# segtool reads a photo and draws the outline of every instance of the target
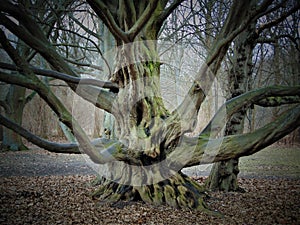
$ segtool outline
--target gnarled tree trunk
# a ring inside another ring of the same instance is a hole
[[[179,172],[168,178],[157,183],[152,184],[148,185],[141,185],[135,186],[122,184],[102,178],[97,184],[101,187],[93,193],[93,197],[100,200],[104,202],[109,202],[117,205],[119,201],[124,201],[128,202],[133,201],[141,201],[155,205],[162,205],[166,204],[175,208],[186,208],[200,210],[213,214],[218,214],[210,211],[204,200],[208,197],[205,191],[205,188],[202,187],[196,182],[189,177]]]
[[[119,91],[110,111],[116,119],[116,137],[127,146],[126,154],[135,161],[124,161],[119,164],[112,163],[108,165],[108,171],[115,171],[114,176],[103,180],[99,189],[94,196],[106,201],[129,200],[140,199],[148,203],[161,204],[165,203],[180,208],[191,208],[205,210],[206,206],[203,199],[205,195],[204,189],[180,172],[180,166],[175,169],[167,169],[167,175],[165,170],[159,167],[154,172],[151,168],[161,164],[166,158],[168,153],[172,152],[185,133],[193,128],[201,104],[205,98],[204,90],[210,89],[211,82],[206,83],[210,72],[216,74],[229,46],[228,42],[223,44],[223,37],[232,35],[232,31],[240,27],[237,17],[248,17],[244,7],[250,8],[250,4],[242,4],[238,2],[229,14],[224,26],[208,58],[207,63],[199,72],[199,76],[190,89],[188,94],[174,114],[167,111],[162,98],[160,87],[160,61],[156,44],[158,33],[162,24],[159,19],[166,3],[154,1],[150,3],[143,1],[126,7],[120,3],[117,20],[113,20],[109,17],[114,10],[106,11],[113,6],[88,1],[96,12],[100,12],[99,15],[115,37],[118,48],[116,59],[116,69],[109,80],[119,85]],[[132,172],[135,180],[140,179],[137,184],[131,180]],[[133,166],[135,170],[131,171]]]
[[[133,200],[141,200],[145,202],[159,205],[166,204],[179,208],[194,208],[204,210],[208,209],[203,200],[206,195],[204,189],[195,182],[183,174],[178,170],[171,170],[160,165],[162,161],[166,158],[168,148],[178,141],[180,130],[180,125],[173,130],[167,127],[167,119],[172,115],[166,108],[164,104],[160,88],[160,61],[157,46],[157,36],[161,25],[151,18],[134,39],[134,42],[128,44],[127,41],[121,38],[112,31],[116,38],[117,48],[114,68],[116,69],[111,75],[110,80],[119,86],[118,96],[113,103],[111,111],[114,116],[116,125],[115,134],[118,139],[128,147],[127,152],[130,158],[135,158],[135,161],[110,163],[106,165],[111,174],[104,176],[101,180],[99,189],[94,193],[94,197],[104,201],[113,202],[120,200],[130,201]],[[150,8],[152,3],[146,5],[144,1],[141,1],[132,8],[122,9],[117,22],[119,27],[125,31],[135,25],[137,19],[146,11]],[[157,6],[157,11],[163,6]]]

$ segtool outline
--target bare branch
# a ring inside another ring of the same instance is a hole
[[[78,62],[77,60],[73,60],[68,58],[65,58],[66,61],[77,66],[89,67],[100,71],[103,71],[103,68],[100,66],[95,65],[91,63]]]
[[[0,124],[1,124],[17,133],[26,139],[34,144],[47,150],[51,152],[62,153],[81,153],[79,150],[79,145],[76,143],[61,144],[49,141],[41,138],[35,135],[17,124],[6,118],[0,114]]]
[[[200,135],[205,136],[209,136],[216,137],[218,133],[222,130],[222,128],[226,122],[234,113],[238,111],[242,108],[246,108],[246,109],[250,107],[254,104],[265,106],[277,106],[281,104],[288,104],[287,101],[290,103],[299,103],[300,90],[300,86],[289,87],[281,86],[283,87],[277,86],[271,87],[266,87],[254,90],[241,95],[227,101],[218,111],[209,123],[203,130]]]
[[[126,43],[129,43],[130,41],[128,34],[123,31],[117,24],[107,5],[102,1],[100,0],[87,0],[87,1],[94,10],[96,13],[103,21],[107,26],[112,34],[116,37],[122,40]]]
[[[286,19],[286,18],[300,9],[300,3],[298,2],[297,1],[297,5],[291,9],[281,14],[280,17],[277,18],[271,21],[270,21],[267,23],[260,25],[260,26],[257,30],[258,33],[262,32],[264,30],[272,27],[278,24]]]
[[[92,36],[93,36],[99,40],[102,40],[101,36],[98,34],[92,31],[85,26],[77,19],[72,15],[74,14],[69,14],[69,16],[75,23],[81,27],[84,31]]]
[[[18,25],[0,12],[0,24],[2,24],[23,41],[42,55],[57,71],[66,73],[71,76],[78,77],[78,75],[73,70],[66,62],[56,51],[46,38],[44,42],[40,39],[34,36],[34,34],[30,33],[25,27]],[[96,103],[96,106],[109,112],[111,112],[112,105],[114,94],[112,93],[96,90],[98,93],[99,97]],[[93,91],[93,90],[89,90],[85,91],[77,92],[79,94],[85,99],[93,103],[95,103],[94,95],[90,96],[86,91]],[[75,92],[78,86],[73,83],[67,83]],[[26,17],[29,15],[24,15],[22,16]],[[35,29],[39,29],[38,27]]]
[[[46,41],[47,39],[39,25],[36,23],[30,15],[30,12],[27,11],[26,8],[22,7],[17,7],[19,6],[15,5],[8,1],[2,1],[1,4],[1,11],[2,11],[9,14],[17,19],[20,25],[21,26],[26,27],[27,31],[32,34],[35,34],[33,35],[42,42]]]
[[[62,80],[66,82],[68,82],[78,84],[91,85],[103,88],[107,88],[113,91],[114,92],[118,92],[118,87],[119,86],[114,83],[101,81],[96,79],[84,78],[80,78],[72,76],[66,74],[51,70],[42,69],[35,67],[31,66],[30,69],[35,73],[39,75],[50,77]],[[9,64],[0,62],[0,68],[5,69],[18,71],[21,69],[16,66]]]
[[[227,136],[223,138],[215,139],[210,139],[206,136],[201,136],[193,138],[187,137],[183,137],[179,146],[171,153],[167,157],[170,167],[178,166],[179,163],[183,167],[195,166],[195,165],[211,163],[249,155],[253,154],[274,143],[300,126],[300,106],[299,104],[281,115],[274,121],[251,133]]]
[[[159,17],[158,20],[161,25],[173,11],[185,0],[175,0],[170,4],[171,5],[167,7]],[[164,4],[164,5],[168,2],[165,0],[161,0],[162,4]]]
[[[158,0],[152,0],[154,1],[149,1],[149,2],[146,8],[143,12],[142,14],[130,29],[126,32],[130,40],[133,41],[134,39],[137,35],[142,29],[144,26],[149,20],[157,6]]]
[[[298,51],[300,51],[300,48],[296,38],[289,34],[284,34],[280,35],[276,35],[275,37],[271,38],[265,37],[261,37],[257,39],[257,43],[275,43],[279,40],[277,39],[282,39],[286,38],[293,42],[293,43]]]

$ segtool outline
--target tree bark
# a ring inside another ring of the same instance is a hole
[[[196,182],[189,177],[180,172],[175,174],[171,177],[155,184],[135,186],[120,184],[103,178],[98,182],[93,183],[100,186],[93,194],[93,198],[94,198],[103,202],[109,202],[117,205],[121,201],[129,202],[134,201],[143,201],[143,202],[155,205],[167,205],[176,208],[186,208],[196,210],[200,210],[215,215],[220,215],[218,212],[210,210],[205,202],[206,198],[208,198],[205,188],[202,187]]]
[[[103,63],[103,67],[106,69],[108,76],[105,78],[107,79],[112,76],[112,75],[115,70],[116,63],[114,61],[115,57],[114,52],[115,40],[113,36],[109,30],[104,24],[101,20],[100,22],[100,27],[101,27],[99,31],[104,41],[100,44],[100,47],[102,51],[105,58],[105,63]],[[116,137],[115,132],[115,119],[113,115],[107,112],[104,112],[104,114],[102,124],[103,124],[102,129],[102,134],[103,134],[105,138],[111,139],[115,139]],[[118,85],[114,83],[111,84],[115,84],[118,88]]]
[[[227,99],[228,100],[245,93],[251,89],[252,79],[251,81],[253,67],[252,58],[252,53],[256,43],[258,36],[255,32],[255,21],[253,21],[246,30],[239,35],[234,42],[234,52],[233,52],[231,69],[229,73],[229,93]],[[227,191],[243,191],[238,185],[237,178],[239,171],[238,164],[240,159],[236,158],[225,161],[218,162],[214,164],[206,184],[207,187],[212,190]],[[230,120],[226,123],[225,135],[229,135],[242,134],[244,129],[244,120],[246,113],[246,109],[240,109],[239,111],[233,114]]]
[[[231,159],[229,160],[223,161],[215,163],[214,164],[213,166],[206,184],[209,190],[218,191],[226,191],[224,192],[243,190],[239,188],[237,180],[237,176],[239,172],[238,164],[239,160],[237,159]]]
[[[110,79],[119,86],[119,92],[111,111],[115,118],[116,128],[116,137],[126,144],[129,157],[137,159],[134,164],[126,162],[117,162],[108,164],[108,169],[112,175],[102,178],[99,189],[94,193],[94,197],[102,201],[117,202],[121,200],[129,201],[138,200],[158,205],[165,204],[178,208],[188,208],[208,211],[207,207],[204,202],[205,192],[203,188],[186,176],[175,170],[170,175],[170,169],[158,166],[164,159],[166,155],[165,124],[167,119],[171,114],[164,105],[160,88],[160,62],[156,42],[158,33],[160,25],[149,12],[157,16],[161,6],[156,1],[149,3],[142,1],[126,9],[120,8],[121,13],[117,21],[113,21],[108,12],[103,18],[111,32],[115,36],[118,47],[116,55],[116,71],[112,75]],[[97,11],[103,11],[103,4],[98,5],[93,3],[92,7]],[[179,131],[175,131],[181,127],[177,125],[174,130],[167,134],[174,135],[183,134]],[[127,44],[129,40],[134,39],[135,43]],[[168,145],[178,138],[175,135]],[[174,116],[178,123],[180,118]],[[144,27],[138,31],[137,27]],[[143,19],[148,17],[148,21]]]
[[[6,101],[6,102],[9,106],[9,110],[5,110],[5,116],[9,119],[20,125],[22,125],[22,121],[23,111],[25,104],[25,94],[26,88],[15,85],[11,85],[7,94]],[[13,131],[9,129],[5,128],[4,130],[3,128],[3,136],[2,149],[7,150],[19,151],[20,150],[26,150],[28,149],[23,143],[21,136]]]
[[[4,107],[4,115],[10,120],[16,123],[22,127],[23,115],[23,111],[26,104],[26,95],[25,97],[26,88],[17,85],[11,84],[6,95],[5,101],[6,107]],[[19,151],[28,149],[23,143],[23,141],[20,135],[12,130],[4,127],[3,132],[3,136],[2,149],[7,150]],[[22,45],[22,41],[18,40],[18,50],[24,57],[28,52],[29,48]],[[10,73],[16,73],[15,71]],[[11,60],[6,60],[9,61]]]

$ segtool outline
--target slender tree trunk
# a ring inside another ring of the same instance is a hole
[[[281,77],[282,79],[281,66],[280,53],[280,49],[279,44],[277,39],[274,44],[273,49],[274,47],[273,65],[274,83],[276,85],[280,85]],[[280,113],[280,111],[281,109],[277,107],[273,108],[272,109],[272,115],[273,119],[277,118]],[[276,39],[276,37],[274,38]]]
[[[115,56],[113,55],[114,51],[113,51],[115,44],[116,44],[113,36],[109,30],[103,23],[104,22],[100,22],[100,31],[101,35],[103,38],[103,40],[100,45],[100,49],[101,49],[106,60],[105,63],[103,61],[102,65],[104,69],[105,73],[109,75],[110,76],[105,78],[107,79],[111,76],[114,71],[115,66],[114,59]],[[104,111],[102,131],[103,136],[109,139],[114,138],[115,138],[115,120],[113,116],[109,113],[105,111]]]
[[[26,88],[21,87],[16,85],[11,85],[9,89],[9,91],[6,98],[6,102],[9,107],[8,110],[5,110],[5,116],[16,123],[21,125],[22,123],[23,110],[25,105],[25,94]],[[5,150],[12,150],[16,151],[21,150],[27,150],[27,147],[23,144],[22,139],[18,134],[11,130],[4,127],[3,132],[3,139],[2,148]]]
[[[239,36],[235,42],[235,47],[232,66],[229,77],[229,88],[230,92],[227,100],[231,99],[244,93],[251,90],[251,85],[252,81],[251,77],[253,64],[252,63],[252,52],[255,45],[256,36],[254,32],[255,26],[252,25]],[[243,191],[238,185],[237,178],[239,171],[238,164],[240,159],[236,158],[237,159],[232,159],[215,163],[213,166],[206,185],[209,189],[214,190],[227,191]],[[244,127],[244,119],[247,112],[243,109],[233,115],[226,125],[225,135],[230,135],[239,134],[243,133]]]
[[[25,94],[26,88],[11,84],[11,85],[1,87],[2,90],[0,92],[3,109],[3,113],[7,118],[20,125],[22,125],[22,119],[23,111],[25,104]],[[2,141],[2,146],[1,146],[3,150],[12,150],[16,151],[21,150],[26,150],[27,148],[23,143],[22,138],[18,134],[11,130],[5,127],[2,127],[2,133],[1,137]],[[1,53],[1,57],[4,62],[11,62],[7,55]]]
[[[218,162],[213,164],[212,170],[209,176],[209,179],[207,185],[210,190],[227,191],[225,192],[231,191],[235,191],[240,190],[237,181],[237,177],[239,172],[238,165],[239,160],[237,159],[230,159],[230,160]]]

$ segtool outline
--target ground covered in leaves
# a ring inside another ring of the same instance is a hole
[[[212,209],[222,213],[224,217],[213,217],[201,212],[174,209],[166,206],[157,207],[140,203],[119,204],[117,205],[101,204],[89,197],[95,188],[90,184],[96,177],[92,171],[85,167],[85,163],[77,156],[68,157],[45,153],[40,151],[30,151],[26,153],[1,153],[0,158],[0,224],[174,224],[276,224],[300,224],[300,180],[297,176],[285,178],[281,176],[254,177],[251,172],[251,178],[243,176],[239,180],[240,186],[245,189],[246,193],[210,193],[211,197],[207,202]],[[202,184],[206,177],[195,177]],[[39,158],[44,154],[48,154],[42,163]],[[75,165],[81,169],[71,167]],[[13,171],[9,175],[8,171]]]
[[[247,193],[211,193],[211,198],[207,201],[210,207],[223,213],[224,217],[220,218],[211,216],[198,212],[183,210],[179,210],[164,206],[156,207],[139,203],[116,205],[99,204],[91,198],[89,194],[93,191],[93,187],[88,182],[94,179],[94,175],[86,175],[78,176],[55,176],[33,177],[9,177],[1,179],[0,188],[0,223],[3,224],[300,224],[300,204],[300,182],[295,180],[284,180],[240,179],[240,183]]]

